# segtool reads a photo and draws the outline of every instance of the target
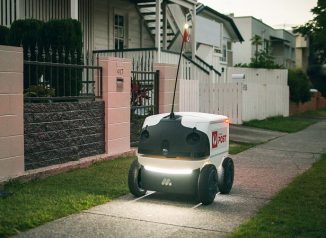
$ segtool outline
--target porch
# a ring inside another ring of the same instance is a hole
[[[177,65],[179,60],[180,53],[174,51],[155,48],[130,48],[132,49],[110,50],[94,50],[93,52],[94,62],[98,61],[100,57],[111,57],[124,58],[131,59],[132,63],[132,70],[137,71],[145,71],[150,72],[154,70],[153,66],[155,63],[172,64]],[[207,64],[203,59],[196,55],[194,58],[190,57],[183,53],[181,56],[180,65],[179,78],[186,80],[201,79],[210,78],[214,82],[219,82],[221,74],[211,65]]]

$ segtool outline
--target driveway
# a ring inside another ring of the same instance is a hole
[[[322,152],[326,152],[326,121],[322,121],[300,132],[293,134],[286,134],[266,143],[233,156],[235,164],[235,181],[234,186],[229,195],[217,195],[213,204],[208,206],[197,204],[186,197],[180,196],[174,196],[156,193],[149,193],[144,197],[136,199],[129,194],[109,203],[95,207],[89,210],[54,221],[18,235],[18,237],[188,237],[224,237],[230,232],[256,213],[258,209],[266,204],[279,190],[283,188],[297,176],[309,168],[319,157]]]

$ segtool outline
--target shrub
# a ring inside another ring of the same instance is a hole
[[[33,19],[26,19],[24,20],[17,20],[12,23],[9,33],[8,39],[8,43],[13,46],[20,46],[22,45],[24,49],[24,56],[26,57],[28,47],[32,51],[30,52],[34,52],[36,44],[40,47],[42,47],[42,39],[40,33],[44,23],[41,21]]]
[[[33,61],[45,61],[57,63],[76,64],[81,64],[83,42],[82,41],[82,33],[81,24],[76,20],[71,19],[51,20],[45,23],[41,21],[32,19],[27,19],[23,20],[18,20],[12,23],[8,38],[10,45],[17,46],[23,45],[24,51],[24,58]],[[78,96],[82,88],[82,69],[71,69],[59,67],[39,66],[34,65],[30,66],[25,65],[24,76],[24,88],[29,88],[33,85],[37,84],[40,78],[41,78],[53,88],[58,96]],[[38,54],[36,51],[36,44],[38,47]]]
[[[279,64],[274,63],[274,57],[270,55],[270,54],[268,51],[264,50],[260,50],[255,53],[256,58],[251,58],[251,62],[249,64],[243,63],[236,64],[235,67],[252,68],[256,68],[275,69],[280,69],[285,68],[281,65],[277,65]]]
[[[289,69],[288,74],[288,83],[290,90],[290,100],[297,103],[301,102],[303,103],[309,101],[311,97],[310,91],[311,85],[310,81],[301,69]]]
[[[7,45],[8,43],[9,28],[8,28],[4,26],[0,26],[0,45]]]
[[[311,81],[313,85],[313,87],[320,91],[323,96],[326,97],[326,69],[324,68],[320,65],[310,65],[308,69],[308,74]]]
[[[56,52],[60,56],[58,62],[62,63],[73,64],[82,64],[82,48],[83,44],[82,39],[82,33],[81,24],[77,20],[69,19],[62,19],[60,20],[51,20],[45,23],[42,29],[41,35],[43,39],[43,44],[46,51],[48,51],[50,47],[54,53],[51,59],[46,59],[53,62],[57,62],[55,58]],[[64,90],[66,96],[78,96],[80,91],[82,88],[82,72],[79,68],[78,70],[75,69],[73,70],[59,68],[52,72],[53,75],[58,75],[60,76],[52,81],[52,87],[56,88],[57,93],[58,91],[58,96],[63,96]],[[61,82],[65,74],[65,82]],[[65,54],[63,56],[62,51],[64,50]],[[50,75],[45,75],[46,79]],[[60,80],[58,84],[55,80]],[[67,79],[67,74],[69,76]],[[46,72],[49,74],[49,71]]]
[[[77,20],[69,19],[62,19],[60,20],[51,20],[45,23],[41,33],[44,42],[45,48],[49,48],[50,45],[54,49],[61,49],[63,46],[73,54],[75,50],[80,56],[82,48],[82,33],[81,24]]]
[[[24,91],[24,96],[29,97],[51,97],[55,96],[55,90],[49,86],[48,85],[44,85],[40,84],[41,85],[30,85],[32,86],[25,90]]]

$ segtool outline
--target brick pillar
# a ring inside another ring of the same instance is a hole
[[[24,174],[24,133],[23,110],[23,53],[22,48],[5,46],[0,46],[0,181],[5,180],[20,175]]]
[[[175,81],[177,69],[177,65],[171,64],[154,64],[154,70],[158,70],[160,71],[159,86],[159,113],[168,113],[171,111],[173,96]],[[176,93],[174,111],[177,112],[179,111],[179,89],[180,79],[179,77]]]
[[[110,155],[114,155],[130,151],[130,101],[131,79],[131,60],[111,57],[99,58],[99,63],[103,68],[103,99],[105,103],[105,152]]]

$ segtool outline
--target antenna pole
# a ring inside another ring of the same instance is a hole
[[[170,116],[171,119],[174,118],[174,106],[175,98],[177,83],[179,71],[181,61],[182,53],[184,45],[184,40],[182,40],[181,50],[180,51],[178,65],[177,70],[175,83],[174,90],[172,105]]]

